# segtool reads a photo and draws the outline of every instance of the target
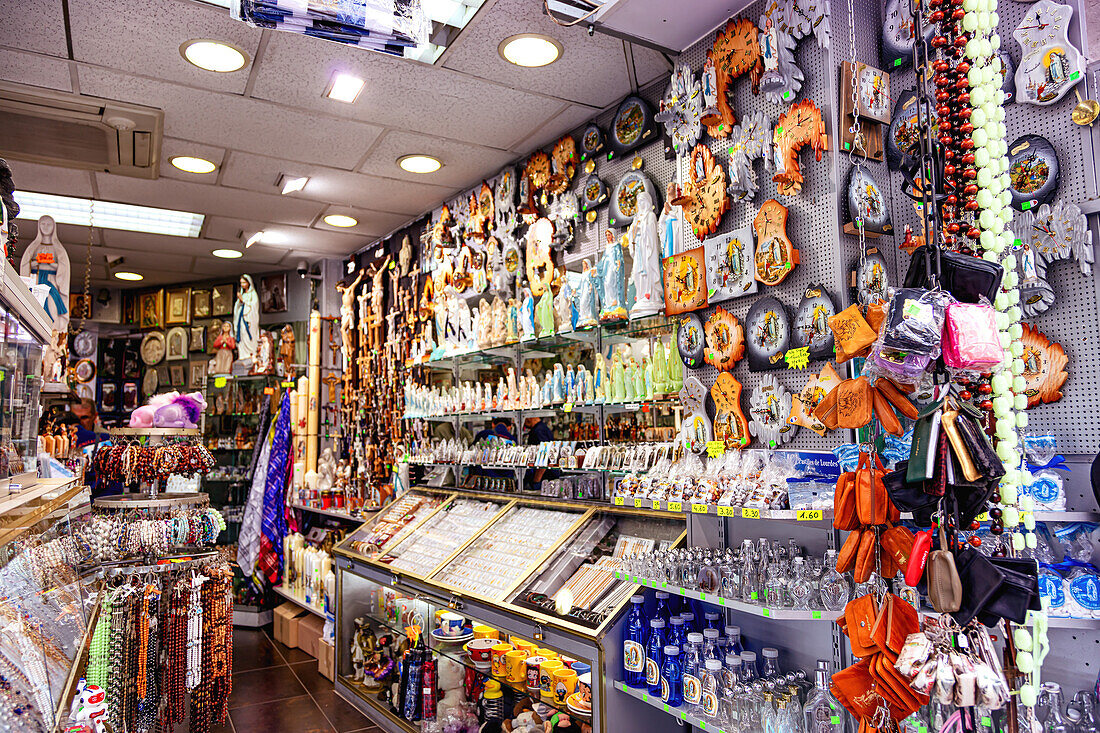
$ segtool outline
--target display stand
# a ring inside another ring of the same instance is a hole
[[[202,492],[191,492],[166,494],[161,489],[162,480],[158,479],[149,484],[145,492],[137,492],[98,498],[92,503],[96,508],[122,510],[131,509],[154,509],[175,506],[187,506],[210,503],[208,495]],[[126,428],[111,428],[110,433],[113,438],[144,438],[152,445],[162,444],[167,437],[190,437],[201,438],[202,428]]]

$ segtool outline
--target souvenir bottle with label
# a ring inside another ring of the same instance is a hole
[[[721,663],[723,656],[718,645],[718,637],[719,633],[717,628],[704,628],[703,633],[703,647],[702,652],[704,660],[712,659],[717,660]]]
[[[739,626],[732,625],[728,625],[724,628],[726,639],[726,645],[725,654],[740,655],[744,650],[741,635],[741,630]]]
[[[779,677],[782,673],[778,661],[778,650],[773,647],[765,647],[762,651],[764,661],[762,675],[765,679],[773,680]]]
[[[663,665],[663,650],[667,643],[665,635],[666,621],[662,618],[658,617],[650,620],[650,629],[646,647],[646,680],[650,694],[657,695],[661,694],[660,670]]]
[[[669,644],[663,651],[664,655],[664,663],[661,674],[661,696],[664,703],[671,707],[679,707],[683,702],[683,675],[680,663],[680,647]]]
[[[720,714],[720,691],[718,678],[722,669],[722,663],[717,659],[705,659],[701,681],[700,706],[701,717],[709,723],[718,723]]]
[[[669,600],[670,594],[666,591],[656,591],[656,607],[654,613],[655,618],[662,618],[668,624],[671,619],[672,613]]]
[[[644,602],[644,596],[636,595],[631,597],[631,608],[623,628],[623,652],[625,681],[628,686],[636,688],[646,687],[645,664],[645,644],[648,622],[643,606]]]
[[[815,686],[808,696],[804,709],[803,716],[805,723],[804,728],[807,733],[842,733],[844,729],[843,714],[842,708],[829,691],[830,680],[829,663],[825,660],[818,660],[815,676]]]
[[[847,604],[852,593],[847,578],[836,571],[836,551],[831,549],[826,552],[824,565],[825,570],[819,582],[821,602],[826,610],[835,611],[842,610]]]
[[[683,687],[684,701],[689,711],[694,712],[698,710],[701,700],[701,677],[703,666],[702,648],[703,642],[702,633],[692,632],[688,634],[687,646],[683,658]]]

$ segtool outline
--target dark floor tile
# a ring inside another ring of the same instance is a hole
[[[302,696],[261,704],[256,704],[232,709],[231,713],[234,729],[242,731],[292,731],[296,733],[334,733],[334,730],[313,700],[307,694]]]
[[[268,637],[287,663],[293,664],[309,660],[315,661],[313,657],[301,649],[288,647],[282,643],[274,639],[274,634],[268,631]]]
[[[227,716],[225,720],[221,723],[211,722],[210,733],[234,733],[232,726],[231,719]],[[191,730],[189,716],[185,716],[185,719],[176,725],[173,729],[172,733],[187,733]]]
[[[281,666],[238,673],[233,675],[233,687],[228,707],[233,708],[305,695],[306,691],[297,679],[289,666]]]
[[[316,661],[311,659],[310,661],[300,662],[291,665],[292,670],[302,684],[309,692],[315,696],[320,693],[334,691],[334,683],[321,675],[318,670],[318,666]]]
[[[264,632],[258,629],[243,629],[239,628],[234,630],[233,637],[233,672],[239,672],[275,666],[284,664],[283,658]]]
[[[343,733],[373,727],[373,722],[357,708],[337,695],[335,689],[331,688],[326,691],[314,694],[314,699],[324,714],[339,733]]]

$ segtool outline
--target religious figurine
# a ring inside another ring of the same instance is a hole
[[[577,385],[576,389],[578,402],[591,405],[592,399],[591,382],[590,375],[585,365],[579,365],[577,376]]]
[[[605,233],[606,245],[598,265],[598,275],[601,281],[601,307],[599,319],[601,323],[612,323],[627,320],[628,314],[625,306],[626,294],[625,267],[622,242],[610,229]]]
[[[385,294],[383,280],[392,257],[388,256],[378,264],[372,274],[371,307],[365,326],[369,333],[369,342],[372,349],[381,351],[383,347],[381,328],[384,315],[383,301]],[[360,323],[360,328],[364,328],[364,324]]]
[[[672,201],[680,197],[679,187],[674,180],[667,185],[666,196],[661,215],[658,221],[658,230],[660,238],[660,251],[662,257],[670,257],[683,251],[682,232],[683,215],[681,206],[673,205]]]
[[[70,263],[66,251],[57,237],[55,220],[51,216],[43,215],[38,220],[36,238],[27,246],[21,258],[19,267],[20,275],[27,277],[34,276],[37,284],[47,286],[48,292],[43,305],[54,331],[67,333],[69,318],[68,300],[70,291]],[[160,328],[164,325],[157,322],[156,316],[151,324],[139,323],[144,328]]]
[[[487,299],[482,299],[478,310],[477,319],[477,346],[482,349],[489,348],[492,344],[493,322],[492,311],[492,307]]]
[[[357,617],[354,621],[355,630],[353,636],[351,653],[353,672],[352,678],[354,682],[365,684],[365,665],[368,659],[375,653],[375,638],[368,625],[366,617]]]
[[[573,291],[569,283],[566,271],[563,267],[558,278],[559,284],[559,290],[554,300],[554,304],[556,331],[560,333],[572,332],[574,328],[573,317]]]
[[[237,296],[237,301],[234,306],[233,319],[234,336],[237,343],[239,360],[250,361],[254,358],[257,349],[259,336],[259,315],[260,311],[259,298],[250,275],[241,275]]]
[[[566,396],[565,374],[562,364],[559,362],[554,365],[552,376],[552,383],[553,389],[552,396],[552,400],[556,405],[565,402]]]
[[[591,266],[588,259],[583,261],[581,277],[577,290],[575,301],[577,318],[575,326],[577,330],[581,330],[595,327],[599,323],[598,278],[596,269]]]
[[[547,371],[544,376],[544,381],[541,394],[541,407],[547,407],[551,405],[553,401],[553,386],[550,371]]]
[[[494,409],[505,410],[510,409],[508,405],[508,394],[503,376],[498,379],[497,390],[497,403]]]
[[[537,337],[541,338],[554,335],[555,331],[554,325],[554,306],[552,289],[548,287],[544,291],[538,300],[535,310],[535,318],[537,325]]]
[[[612,357],[610,385],[610,394],[607,403],[621,403],[625,401],[626,395],[626,375],[621,355],[617,351]]]
[[[530,290],[524,288],[522,301],[520,305],[519,314],[520,339],[525,341],[536,337],[534,300]]]
[[[637,212],[629,228],[629,238],[633,259],[631,278],[635,291],[635,300],[630,312],[630,318],[637,318],[655,314],[664,309],[663,292],[661,281],[660,247],[658,240],[658,224],[650,194],[643,190],[637,195]]]
[[[654,367],[652,362],[647,358],[643,358],[643,366],[642,368],[644,387],[645,400],[653,400],[655,395],[654,376]]]
[[[279,362],[281,366],[281,374],[285,380],[295,380],[295,370],[293,365],[296,341],[293,328],[290,324],[285,324],[280,333]]]
[[[230,321],[223,321],[219,333],[211,344],[215,350],[215,357],[209,362],[208,374],[231,374],[232,366],[234,359],[234,350],[237,344],[232,332],[232,325]]]
[[[675,345],[677,338],[675,330],[668,346],[665,351],[668,356],[668,379],[669,393],[678,394],[683,387],[683,370],[684,366],[679,353],[679,349]]]
[[[407,234],[403,237],[398,256],[398,261],[397,280],[409,276],[410,272],[410,265],[413,253],[410,239]]]
[[[471,310],[465,300],[460,298],[454,298],[457,304],[458,316],[458,333],[457,342],[461,350],[473,350],[477,349],[476,338]]]
[[[511,400],[511,409],[520,409],[522,405],[520,398],[520,394],[518,390],[516,374],[513,367],[507,368],[507,382],[508,394]]]
[[[342,352],[344,356],[344,369],[349,368],[352,363],[352,351],[354,343],[352,336],[355,326],[355,315],[353,306],[355,302],[355,291],[363,277],[365,271],[361,270],[353,282],[349,286],[337,282],[336,289],[341,296],[341,305],[340,309],[341,323]]]
[[[635,358],[631,357],[630,366],[633,378],[633,391],[635,400],[640,400],[644,399],[646,393],[645,386],[645,375],[644,366],[639,364]]]
[[[606,391],[607,376],[607,372],[605,359],[602,353],[596,353],[595,360],[593,382],[594,403],[601,404],[607,402],[610,395]]]
[[[565,380],[565,402],[572,404],[577,402],[576,381],[576,374],[572,365],[566,369]]]
[[[519,308],[514,297],[508,299],[505,322],[505,343],[509,344],[514,343],[520,339]]]
[[[491,309],[489,333],[489,341],[492,346],[500,346],[505,343],[507,336],[507,307],[503,299],[499,296],[495,296],[491,304]]]
[[[654,341],[654,346],[652,364],[652,379],[654,391],[658,394],[666,394],[671,391],[668,383],[667,364],[667,353],[662,340],[658,338]]]
[[[264,331],[259,334],[256,348],[249,373],[255,375],[266,375],[274,373],[275,369],[275,351],[274,342],[270,332]]]

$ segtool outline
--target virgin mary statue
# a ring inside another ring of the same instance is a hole
[[[259,336],[259,299],[251,275],[241,275],[237,297],[237,301],[234,306],[233,321],[233,327],[238,349],[239,359],[251,361],[255,358]]]

